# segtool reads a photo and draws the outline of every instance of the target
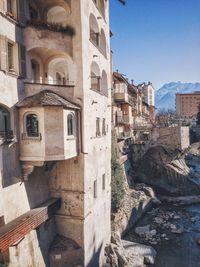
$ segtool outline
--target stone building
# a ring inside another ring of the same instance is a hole
[[[126,140],[127,143],[134,143],[146,141],[150,138],[150,134],[152,126],[155,120],[154,93],[154,89],[151,83],[147,85],[142,84],[137,86],[132,83],[129,83],[127,79],[124,76],[124,75],[118,72],[113,72],[113,100],[112,117],[113,127],[115,130],[118,140],[121,141]]]
[[[176,111],[177,115],[183,118],[196,118],[198,111],[198,107],[200,104],[200,92],[196,91],[198,92],[182,94],[176,94]]]
[[[102,266],[105,245],[110,242],[110,166],[111,144],[111,86],[109,32],[109,1],[101,0],[34,0],[0,0],[0,112],[0,258],[0,262],[11,267],[21,266],[25,267],[62,266]]]

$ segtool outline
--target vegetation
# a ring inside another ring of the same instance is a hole
[[[75,29],[70,26],[64,26],[58,23],[56,23],[44,22],[31,20],[27,22],[28,27],[29,26],[32,26],[39,29],[43,30],[47,30],[56,32],[60,32],[67,35],[71,36],[75,35]]]
[[[112,150],[111,169],[111,176],[112,174],[111,181],[111,204],[112,212],[116,212],[120,206],[121,201],[124,195],[124,179],[123,170],[117,160],[117,141],[114,135],[112,137]]]

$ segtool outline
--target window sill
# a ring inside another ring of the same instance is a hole
[[[69,137],[65,140],[68,141],[72,141],[76,140],[76,137]]]
[[[24,141],[41,141],[42,140],[42,136],[40,133],[39,136],[33,137],[35,136],[28,136],[27,133],[22,133],[21,140]]]

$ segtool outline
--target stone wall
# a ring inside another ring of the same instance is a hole
[[[173,127],[170,127],[160,128],[159,131],[158,145],[165,145],[170,147],[177,148],[182,150],[188,148],[190,144],[189,133],[189,127],[177,126]]]

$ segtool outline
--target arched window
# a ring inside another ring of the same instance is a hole
[[[67,132],[68,136],[73,135],[74,135],[74,116],[72,114],[68,114],[67,119]]]
[[[92,62],[91,67],[91,89],[95,90],[96,91],[100,91],[101,89],[101,81],[100,70],[98,64],[96,62]]]
[[[107,75],[105,71],[103,69],[102,73],[101,84],[101,90],[103,94],[108,95],[108,84]]]
[[[94,44],[99,47],[99,29],[97,21],[94,15],[92,14],[91,13],[89,21],[90,25],[90,41]]]
[[[38,137],[39,135],[39,125],[38,116],[35,114],[28,114],[26,117],[26,130],[27,136],[32,137]]]
[[[100,36],[100,49],[104,56],[106,57],[107,55],[106,40],[106,36],[104,31],[102,28]]]
[[[32,82],[37,83],[41,82],[40,81],[40,66],[38,62],[34,59],[32,59],[31,62],[32,79]]]
[[[7,133],[10,129],[10,114],[4,107],[0,106],[0,132]]]

